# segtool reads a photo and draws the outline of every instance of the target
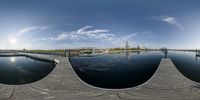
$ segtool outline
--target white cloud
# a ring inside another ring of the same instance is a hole
[[[147,43],[141,42],[145,40],[144,39],[152,38],[153,36],[152,32],[148,31],[143,31],[145,32],[137,32],[130,34],[117,36],[115,37],[110,41],[113,45],[113,46],[117,47],[115,46],[120,47],[126,46],[125,45],[126,41],[128,41],[129,45],[132,47],[134,47],[138,45],[143,45]]]
[[[88,29],[92,28],[92,26],[84,26],[84,27],[78,30],[77,29],[77,33],[80,33]]]
[[[183,26],[179,23],[178,23],[176,18],[174,17],[166,16],[164,16],[160,18],[160,20],[173,26],[175,26],[181,29],[183,29]]]
[[[114,46],[119,46],[117,47],[125,46],[126,41],[128,41],[130,45],[134,45],[133,44],[135,40],[133,39],[139,34],[137,32],[135,33],[122,36],[115,37],[114,39],[110,41]]]
[[[37,32],[42,31],[48,28],[47,26],[44,26],[40,27],[27,27],[23,29],[16,33],[15,32],[15,36],[19,36],[24,35],[24,34],[32,31]]]
[[[152,37],[152,33],[149,31],[147,31],[139,33],[137,32],[130,34],[122,35],[124,34],[119,35],[111,34],[109,30],[105,29],[94,29],[93,26],[85,26],[77,30],[69,32],[64,32],[57,35],[53,37],[48,37],[40,38],[32,40],[33,41],[44,41],[48,40],[55,41],[75,40],[77,41],[72,42],[79,45],[76,46],[97,46],[101,46],[96,44],[102,44],[104,46],[119,47],[123,47],[127,40],[129,43],[131,47],[136,46],[140,44],[138,41],[138,37],[143,38],[147,38]],[[80,43],[82,42],[78,40],[85,40],[89,41],[91,40],[95,42],[93,43],[86,44],[84,43]],[[66,46],[73,47],[73,45],[69,45],[68,43],[65,44],[61,46]]]
[[[36,39],[37,40],[58,40],[56,41],[63,40],[84,40],[93,39],[97,39],[101,40],[102,39],[107,40],[111,39],[116,35],[108,33],[109,31],[110,30],[102,29],[93,29],[93,27],[91,26],[85,26],[75,31],[68,32],[64,32],[60,34],[55,37],[44,38]]]

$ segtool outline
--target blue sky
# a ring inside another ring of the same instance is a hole
[[[164,47],[171,48],[184,48],[193,49],[200,48],[200,19],[200,0],[135,0],[20,0],[16,1],[12,0],[0,0],[0,25],[1,29],[0,34],[0,49],[55,49],[75,48],[84,47],[124,47],[127,40],[132,47],[135,47],[138,45],[153,48],[160,48]]]

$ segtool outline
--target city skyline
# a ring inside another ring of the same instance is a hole
[[[200,1],[194,0],[189,1],[175,0],[171,1],[163,0],[117,0],[83,0],[79,1],[69,0],[61,0],[57,1],[47,0],[40,1],[22,0],[17,1],[3,0],[0,3],[0,25],[1,29],[0,34],[0,49],[62,49],[69,48],[92,47],[108,48],[119,47],[124,47],[128,40],[130,47],[135,47],[143,45],[148,48],[160,48],[164,47],[176,49],[200,49],[200,45],[198,44],[200,41],[199,37],[200,27],[199,29],[200,24],[198,19],[200,16],[199,8]]]

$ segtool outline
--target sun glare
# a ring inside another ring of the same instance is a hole
[[[16,44],[17,41],[16,38],[11,38],[10,41],[11,44]]]
[[[13,57],[11,57],[10,60],[13,64],[15,62],[15,58]]]

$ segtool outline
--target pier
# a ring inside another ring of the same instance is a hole
[[[68,59],[68,58],[60,56],[53,55],[33,54],[25,54],[29,56],[34,56],[40,58],[45,58],[49,59],[50,58],[59,61],[59,62],[53,71],[47,76],[41,80],[33,83],[22,85],[10,85],[0,84],[0,100],[150,100],[154,99],[159,100],[189,100],[200,99],[200,84],[192,81],[188,79],[179,72],[174,65],[171,59],[166,58],[161,60],[160,64],[157,70],[150,80],[139,86],[134,87],[125,89],[104,89],[95,87],[88,84],[79,79],[79,78],[74,71]]]

